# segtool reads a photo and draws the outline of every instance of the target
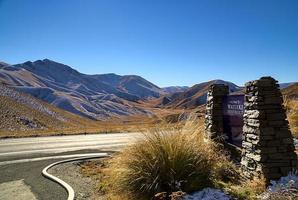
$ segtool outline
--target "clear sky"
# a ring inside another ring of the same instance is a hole
[[[83,73],[90,74],[112,73],[122,74],[137,74],[160,86],[179,85],[192,85],[196,83],[213,79],[224,79],[243,85],[246,81],[256,79],[264,75],[270,75],[283,82],[298,81],[298,0],[176,0],[39,0],[0,0],[0,60],[13,64],[47,58],[69,65]]]

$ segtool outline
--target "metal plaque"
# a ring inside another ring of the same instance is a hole
[[[229,96],[224,96],[222,100],[223,110],[224,133],[226,134],[228,141],[228,142],[241,147],[242,143],[243,131],[243,124],[244,104],[244,95],[227,95]]]

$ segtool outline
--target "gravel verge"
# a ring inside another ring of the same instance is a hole
[[[61,179],[67,183],[74,189],[75,193],[75,199],[78,200],[103,200],[106,198],[101,197],[97,191],[96,184],[96,182],[90,177],[85,176],[81,173],[81,169],[80,165],[87,161],[76,161],[74,162],[66,163],[55,166],[48,170],[49,173]]]

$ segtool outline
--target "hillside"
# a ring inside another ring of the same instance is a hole
[[[294,99],[298,100],[298,83],[294,83],[283,89],[282,88],[282,93],[286,99]]]
[[[176,86],[161,88],[139,76],[133,75],[126,75],[122,76],[112,73],[91,75],[83,74],[69,66],[46,59],[33,62],[29,61],[21,64],[11,65],[0,61],[0,82],[22,92],[29,94],[54,106],[78,115],[92,119],[100,120],[110,118],[117,118],[125,116],[153,116],[157,113],[163,113],[162,109],[173,110],[194,109],[205,104],[208,88],[213,84],[225,84],[229,86],[231,92],[242,92],[242,88],[230,82],[221,80],[214,80],[197,84],[191,87],[183,86]],[[289,83],[282,83],[281,88],[286,87],[285,92],[291,93],[289,88],[297,86],[297,84]],[[294,93],[291,98],[296,96]]]
[[[21,64],[11,65],[2,63],[0,69],[0,82],[15,88],[19,91],[24,92],[47,102],[57,107],[82,116],[94,119],[101,119],[114,116],[147,115],[152,114],[148,110],[139,108],[134,102],[144,99],[158,97],[165,94],[162,89],[139,76],[132,75],[122,76],[114,74],[90,75],[83,74],[66,65],[46,59],[33,62],[29,61]]]
[[[280,89],[284,89],[294,84],[297,84],[297,82],[290,82],[286,83],[279,83],[280,87]]]
[[[23,132],[23,135],[38,135],[54,133],[56,134],[60,132],[61,133],[68,130],[82,130],[86,127],[91,128],[100,128],[94,121],[83,118],[59,109],[49,104],[39,100],[29,95],[21,93],[15,90],[4,85],[0,84],[0,105],[1,109],[0,116],[0,137],[7,135],[13,136],[16,135],[16,136]]]
[[[230,92],[235,92],[240,90],[242,88],[232,83],[221,80],[213,80],[211,81],[205,82],[198,84],[195,85],[183,92],[180,92],[165,96],[161,98],[158,104],[158,106],[168,108],[169,108],[192,109],[197,107],[206,103],[206,99],[208,88],[213,84],[225,84],[229,86],[230,90]]]
[[[296,84],[291,84],[291,85],[281,90],[284,97],[285,107],[287,111],[287,117],[289,121],[290,127],[293,134],[297,139],[298,137],[298,83],[294,83]]]
[[[49,114],[44,113],[34,109],[24,104],[16,102],[16,100],[6,96],[1,96],[0,101],[1,108],[0,119],[0,130],[17,131],[33,130],[42,129],[52,128],[54,127],[63,129],[64,125],[64,121],[62,117],[60,121],[56,119]]]

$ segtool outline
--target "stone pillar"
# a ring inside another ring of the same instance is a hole
[[[293,139],[291,134],[283,105],[282,95],[276,80],[270,77],[262,77],[261,79],[249,82],[245,84],[245,104],[244,119],[243,136],[241,166],[244,175],[249,178],[260,177],[261,173],[265,177],[267,181],[277,179],[288,174],[289,172],[297,167],[297,157],[293,143]]]
[[[229,87],[223,84],[213,84],[209,89],[207,95],[206,111],[205,122],[205,129],[207,137],[211,139],[220,138],[224,137],[223,136],[223,114],[222,97],[228,94],[229,92]]]

